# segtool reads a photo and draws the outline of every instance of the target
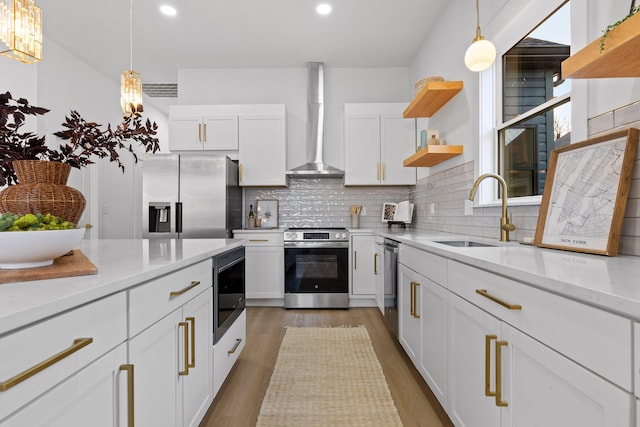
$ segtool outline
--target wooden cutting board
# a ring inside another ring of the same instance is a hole
[[[4,270],[0,268],[0,284],[27,281],[86,275],[90,275],[97,274],[98,269],[80,250],[76,249],[68,254],[55,259],[52,265],[40,267]]]

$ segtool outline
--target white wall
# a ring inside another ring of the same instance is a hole
[[[63,129],[61,124],[72,109],[78,111],[85,119],[105,125],[110,122],[115,125],[123,119],[119,102],[119,76],[107,76],[93,68],[52,41],[45,38],[42,61],[36,64],[25,64],[0,56],[0,73],[3,77],[2,81],[9,86],[6,90],[11,91],[13,97],[25,97],[32,104],[52,110],[37,121],[37,133],[47,135],[47,144],[55,144],[55,138],[51,133]],[[82,191],[88,203],[80,223],[90,223],[95,226],[91,231],[91,237],[112,238],[132,237],[141,235],[140,223],[141,213],[140,195],[141,191],[140,167],[134,167],[128,153],[123,153],[122,160],[127,164],[125,174],[121,173],[115,164],[104,161],[80,170],[73,169],[68,184]],[[144,98],[145,116],[158,123],[160,128],[158,135],[165,147],[168,139],[167,117],[150,104],[149,99]]]
[[[307,71],[305,63],[301,68],[265,69],[179,69],[178,74],[178,103],[182,105],[214,104],[273,103],[282,103],[286,105],[287,117],[287,167],[291,169],[306,162],[305,149],[307,101]],[[344,167],[343,121],[344,104],[354,102],[409,102],[413,96],[413,84],[409,80],[409,68],[331,68],[330,64],[325,64],[325,162],[340,169]]]

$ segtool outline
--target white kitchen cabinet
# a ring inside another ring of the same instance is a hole
[[[282,305],[284,300],[284,235],[282,231],[276,233],[272,232],[264,233],[259,231],[245,230],[234,232],[234,237],[244,239],[246,243],[245,248],[245,291],[248,305],[251,305],[251,300],[270,300],[278,305]]]
[[[34,427],[38,426],[55,427],[82,426],[110,427],[127,425],[128,408],[127,383],[127,373],[120,368],[127,358],[126,344],[123,343],[85,368],[80,370],[58,385],[47,391],[37,399],[30,403],[13,415],[1,422],[0,426],[13,427]]]
[[[4,425],[63,425],[69,414],[76,414],[79,424],[92,425],[93,418],[83,405],[93,408],[99,413],[106,413],[114,409],[118,403],[114,400],[116,371],[119,365],[127,363],[126,353],[111,351],[126,341],[126,295],[121,293],[94,302],[43,321],[0,338],[0,352],[2,360],[0,364],[0,422]],[[70,394],[83,397],[79,402],[73,399]],[[53,408],[47,407],[54,402],[58,405]],[[47,360],[55,362],[50,364],[43,364]],[[107,419],[112,420],[115,415],[111,414]],[[42,420],[39,424],[29,420]],[[62,407],[65,413],[59,412]]]
[[[213,336],[211,319],[212,309],[212,288],[209,288],[182,307],[170,313],[129,341],[129,363],[135,366],[135,417],[136,425],[152,425],[191,426],[198,425],[213,399],[212,353],[211,348]]]
[[[382,315],[384,315],[385,305],[385,298],[388,298],[392,295],[388,295],[385,288],[384,254],[384,238],[376,236],[374,250],[374,269],[376,292],[376,303]]]
[[[229,373],[239,357],[246,344],[246,310],[243,311],[230,328],[225,333],[213,347],[214,355],[213,392],[215,396],[221,388]]]
[[[376,293],[377,279],[377,270],[381,262],[378,258],[374,250],[375,242],[375,236],[372,234],[355,234],[350,236],[351,242],[351,278],[352,282],[351,293],[354,296],[370,296],[375,297]]]
[[[448,414],[453,423],[459,427],[489,426],[500,427],[500,408],[495,405],[495,399],[485,396],[485,378],[494,378],[494,365],[487,357],[486,351],[487,345],[493,346],[500,334],[500,321],[494,317],[452,294],[449,299],[449,346],[448,385],[449,390],[448,403]],[[490,387],[491,391],[495,391],[495,387]]]
[[[398,303],[399,325],[399,339],[400,343],[414,364],[418,367],[421,336],[420,335],[420,312],[421,306],[418,301],[421,291],[420,287],[423,280],[419,274],[402,264],[398,264]]]
[[[238,116],[228,111],[215,111],[216,106],[171,106],[169,122],[169,151],[214,150],[223,150],[234,151],[238,149]],[[225,108],[220,106],[219,109]]]
[[[160,277],[129,290],[129,363],[135,366],[135,419],[137,425],[157,425],[194,426],[200,422],[213,399],[213,353],[212,349],[213,333],[213,320],[212,260],[208,259]]]
[[[447,336],[448,328],[447,309],[448,291],[439,283],[446,284],[446,275],[441,273],[445,270],[446,260],[440,257],[425,253],[402,244],[400,248],[398,274],[400,324],[399,332],[401,344],[441,404],[446,408],[448,393],[447,369],[448,363]],[[428,276],[438,281],[431,280]]]
[[[406,104],[345,104],[344,132],[345,150],[345,185],[416,185],[416,168],[403,168],[403,160],[415,152],[415,121],[411,119],[404,119],[402,113]]]
[[[455,295],[450,296],[450,323],[449,416],[456,426],[486,425],[508,427],[539,426],[565,427],[570,425],[598,427],[631,425],[630,417],[633,400],[628,393],[589,371],[511,326]]]
[[[271,111],[270,113],[239,116],[239,154],[240,186],[287,186],[286,169],[286,118],[284,105],[274,105],[264,111]]]

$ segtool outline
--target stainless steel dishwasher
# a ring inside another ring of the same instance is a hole
[[[398,246],[399,242],[386,238],[383,243],[384,253],[384,287],[385,291],[384,300],[384,317],[390,331],[394,334],[397,339],[398,335],[398,321],[397,298],[397,274],[398,252]]]

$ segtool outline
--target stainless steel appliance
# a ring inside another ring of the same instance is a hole
[[[349,292],[348,285],[349,279],[348,260],[349,234],[344,228],[334,229],[316,229],[290,228],[284,232],[285,272],[285,308],[349,308]]]
[[[213,257],[213,278],[214,298],[213,329],[214,333],[213,340],[214,344],[217,343],[234,322],[240,315],[245,308],[245,248],[241,247]]]
[[[385,238],[383,243],[384,253],[384,311],[384,317],[388,328],[397,338],[399,333],[398,330],[397,292],[397,274],[398,252],[398,242],[390,239]]]
[[[238,165],[225,156],[198,154],[155,154],[145,156],[143,164],[143,238],[230,238],[233,230],[242,227],[242,192],[238,182]]]

